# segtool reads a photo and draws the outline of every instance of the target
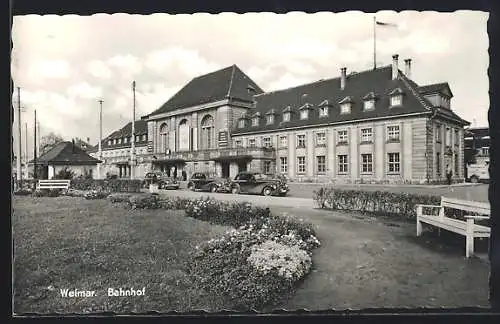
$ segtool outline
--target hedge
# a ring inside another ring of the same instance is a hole
[[[416,219],[416,204],[435,205],[440,205],[440,197],[438,196],[413,194],[400,192],[396,193],[384,191],[341,190],[330,187],[322,187],[314,191],[313,198],[320,208],[336,210],[344,210],[366,212],[388,216],[402,220],[411,221]]]
[[[94,190],[110,192],[140,192],[142,181],[140,180],[114,179],[71,179],[71,188],[79,190]]]

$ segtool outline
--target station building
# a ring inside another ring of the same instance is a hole
[[[447,82],[419,86],[411,77],[411,60],[406,58],[404,72],[399,69],[399,56],[393,55],[392,64],[365,71],[347,73],[347,68],[340,68],[340,76],[273,92],[265,92],[240,69],[235,65],[194,78],[165,103],[135,124],[140,141],[136,175],[140,176],[149,170],[161,170],[173,175],[190,174],[196,171],[212,172],[222,177],[233,177],[240,171],[256,171],[268,174],[282,174],[295,181],[362,183],[434,183],[444,181],[446,166],[452,167],[454,181],[464,181],[464,129],[469,123],[454,113],[451,107],[452,92]],[[110,153],[120,149],[126,154],[131,145],[118,139],[130,137],[128,125],[102,142]],[[130,166],[128,160],[109,159],[114,168],[121,165],[126,171]]]

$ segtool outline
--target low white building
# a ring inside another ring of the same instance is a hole
[[[52,179],[57,177],[58,173],[65,169],[70,170],[74,172],[74,177],[80,177],[78,176],[96,178],[96,174],[97,164],[102,162],[88,154],[73,142],[66,141],[59,143],[43,154],[36,160],[37,170],[37,179]],[[34,160],[30,160],[30,164],[34,165]]]

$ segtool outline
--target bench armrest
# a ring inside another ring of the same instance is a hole
[[[464,217],[467,219],[483,220],[486,220],[490,218],[489,216],[479,216],[465,215]]]
[[[419,204],[414,205],[417,207],[432,208],[442,208],[442,206],[438,205],[429,205]]]

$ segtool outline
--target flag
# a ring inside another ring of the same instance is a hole
[[[388,23],[377,21],[376,20],[376,24],[382,26],[393,27],[397,27],[397,25],[392,23]]]

